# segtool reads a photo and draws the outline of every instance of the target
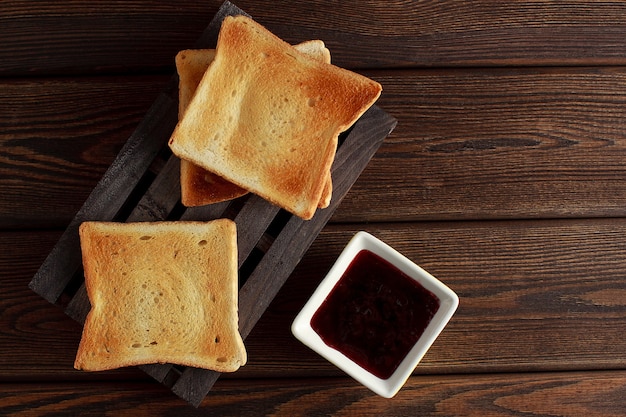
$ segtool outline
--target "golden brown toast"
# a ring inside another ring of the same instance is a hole
[[[169,363],[228,372],[235,371],[246,362],[246,351],[238,329],[238,279],[236,233],[236,224],[227,218],[208,222],[170,222],[136,223],[84,222],[79,229],[87,293],[92,307],[86,319],[74,366],[85,371],[99,371],[134,365],[157,363]]]
[[[218,39],[215,58],[203,77],[194,96],[170,138],[169,144],[174,154],[224,178],[229,181],[272,202],[303,219],[310,219],[318,206],[336,150],[338,135],[352,125],[378,98],[382,89],[379,83],[353,72],[313,59],[280,39],[251,19],[244,16],[228,16],[223,22]]]
[[[181,203],[187,207],[192,207],[210,204],[233,199],[246,194],[246,190],[186,160],[181,160],[180,174],[181,178]],[[179,78],[179,119],[181,119],[199,84],[204,74],[215,57],[215,49],[192,49],[180,51],[175,58],[177,71]],[[297,49],[323,62],[330,63],[330,52],[321,40],[311,40],[293,46]],[[332,183],[329,171],[326,185],[320,202],[318,206],[323,209],[329,205],[332,192]]]

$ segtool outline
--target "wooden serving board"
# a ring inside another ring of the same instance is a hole
[[[396,120],[374,105],[342,136],[332,169],[333,194],[330,206],[317,212],[311,220],[305,221],[252,194],[228,202],[186,209],[180,202],[179,160],[171,154],[167,142],[177,122],[178,108],[178,78],[174,76],[130,137],[112,164],[67,228],[30,283],[30,288],[50,302],[62,308],[72,318],[83,323],[90,308],[84,285],[78,226],[85,221],[117,221],[122,222],[176,220],[209,220],[226,217],[234,220],[237,224],[239,261],[239,324],[242,337],[246,338],[266,309],[386,137],[396,125]],[[194,406],[198,407],[219,376],[217,372],[168,364],[140,366],[143,370]],[[246,14],[230,2],[225,2],[193,48],[214,48],[221,23],[226,15]]]

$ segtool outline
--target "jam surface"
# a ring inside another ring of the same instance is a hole
[[[367,249],[358,253],[340,279],[312,318],[311,325],[327,345],[341,352],[362,367],[382,379],[389,378],[422,334],[441,304],[436,296],[390,263]]]

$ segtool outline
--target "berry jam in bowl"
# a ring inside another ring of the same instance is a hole
[[[350,241],[326,276],[292,323],[292,332],[296,338],[378,395],[391,398],[398,392],[455,312],[459,302],[457,295],[448,287],[385,243],[365,232],[358,232]]]

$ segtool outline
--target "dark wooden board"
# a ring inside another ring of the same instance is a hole
[[[77,231],[80,224],[86,220],[113,221],[150,221],[183,219],[209,220],[221,217],[232,218],[240,231],[237,244],[242,248],[239,261],[240,295],[239,299],[240,329],[243,336],[247,336],[281,287],[388,134],[392,131],[396,123],[395,119],[376,106],[369,109],[348,132],[341,135],[339,148],[332,168],[333,194],[330,206],[317,212],[313,219],[304,221],[287,213],[257,196],[248,195],[228,203],[188,209],[181,206],[178,185],[178,163],[167,147],[167,141],[177,121],[177,80],[174,76],[130,138],[31,281],[30,288],[50,302],[64,308],[67,314],[78,321],[83,322],[90,307],[84,290],[79,240]],[[169,387],[178,395],[197,407],[220,375],[215,372],[165,364],[141,366],[144,371]],[[226,15],[244,13],[233,4],[225,2],[195,47],[210,47],[215,45],[221,21]]]
[[[279,7],[262,0],[242,0],[240,5],[286,40],[296,42],[306,39],[323,38],[336,54],[336,64],[348,68],[544,65],[626,65],[626,5],[622,2],[496,2],[483,0],[468,2],[443,2],[390,0],[382,2],[312,0],[304,2],[282,2]],[[165,2],[157,0],[126,2],[102,0],[96,2],[3,0],[0,12],[0,39],[4,40],[0,53],[0,76],[129,72],[154,72],[172,68],[174,54],[194,40],[219,6],[219,0]]]
[[[72,382],[53,382],[34,384],[0,384],[0,415],[11,415],[14,410],[28,409],[31,415],[64,415],[101,416],[106,409],[111,415],[137,415],[190,417],[195,416],[234,416],[238,417],[279,416],[386,416],[403,417],[426,416],[474,416],[515,417],[536,416],[622,416],[626,407],[626,370],[604,371],[508,374],[438,375],[412,376],[392,401],[379,397],[361,385],[354,384],[346,377],[341,378],[261,379],[222,381],[215,388],[217,395],[207,397],[199,410],[189,407],[164,394],[162,387],[143,383],[96,382],[90,385]]]
[[[385,141],[331,219],[333,223],[442,220],[623,217],[626,212],[626,130],[616,125],[626,118],[626,67],[605,67],[507,68],[375,71],[362,72],[384,85],[379,105],[399,120],[398,126]],[[9,115],[17,121],[0,132],[0,189],[0,227],[12,229],[66,227],[113,160],[169,76],[134,76],[122,77],[31,79],[14,83],[0,79],[0,113]]]

